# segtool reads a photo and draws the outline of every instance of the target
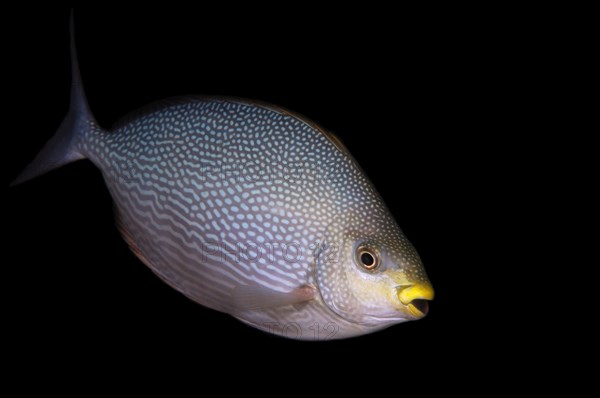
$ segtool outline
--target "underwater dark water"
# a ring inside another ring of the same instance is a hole
[[[479,101],[488,83],[478,73],[468,48],[463,50],[454,39],[424,31],[410,34],[391,25],[372,32],[351,24],[333,28],[326,21],[292,24],[239,23],[224,16],[193,15],[175,11],[76,11],[76,37],[83,80],[90,107],[101,125],[108,127],[121,116],[149,102],[176,95],[203,94],[252,98],[280,105],[313,119],[340,137],[374,183],[403,230],[419,252],[437,294],[424,320],[401,324],[374,334],[348,340],[316,343],[286,340],[249,328],[229,316],[202,308],[160,281],[129,250],[114,226],[111,200],[98,170],[84,160],[7,191],[5,210],[5,248],[10,254],[4,284],[11,300],[6,314],[10,332],[25,356],[42,362],[59,355],[77,362],[95,357],[152,356],[156,353],[181,355],[199,362],[232,356],[238,364],[258,357],[275,367],[306,359],[320,369],[380,358],[386,366],[396,364],[398,373],[417,370],[434,374],[454,367],[459,356],[472,365],[499,349],[499,341],[492,334],[507,315],[491,307],[498,298],[485,298],[493,279],[488,276],[496,254],[487,250],[494,238],[488,233],[497,209],[482,204],[491,194],[488,183],[496,177],[481,170],[495,141],[502,139],[494,121],[486,120],[487,107]],[[52,135],[67,111],[69,91],[68,10],[55,10],[30,16],[20,27],[19,39],[8,44],[6,62],[18,86],[8,92],[13,100],[8,117],[18,122],[4,134],[5,182],[9,183]]]

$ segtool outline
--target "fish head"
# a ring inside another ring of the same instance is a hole
[[[428,301],[433,299],[434,291],[426,273],[420,258],[415,249],[402,232],[389,212],[385,209],[379,212],[347,211],[331,223],[315,255],[315,271],[317,283],[323,302],[334,312],[347,321],[379,328],[406,321],[423,318],[428,313]]]

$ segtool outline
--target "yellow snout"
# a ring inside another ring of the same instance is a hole
[[[398,290],[398,297],[402,304],[406,305],[410,313],[417,318],[421,318],[428,314],[428,300],[432,300],[434,297],[434,290],[430,283],[420,283],[399,287]]]

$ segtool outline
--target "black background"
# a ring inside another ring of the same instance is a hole
[[[466,29],[439,16],[435,19],[385,16],[320,17],[318,12],[302,18],[233,18],[227,13],[155,9],[142,11],[76,11],[76,38],[83,79],[91,109],[101,125],[108,127],[118,118],[144,104],[170,96],[189,94],[229,95],[267,101],[301,113],[339,135],[377,187],[402,229],[419,251],[437,293],[429,314],[424,320],[402,324],[374,334],[348,340],[317,343],[286,340],[246,327],[231,317],[202,308],[165,285],[131,254],[114,226],[111,200],[98,170],[85,160],[6,191],[5,246],[10,255],[3,289],[9,294],[5,314],[8,332],[25,364],[13,366],[50,366],[56,356],[81,366],[98,360],[150,362],[159,355],[172,355],[172,364],[181,358],[197,363],[287,371],[290,364],[309,363],[313,370],[346,369],[347,375],[392,372],[401,377],[428,377],[452,371],[461,379],[486,374],[487,364],[503,352],[507,334],[513,332],[509,318],[514,309],[502,304],[493,287],[503,278],[497,229],[503,208],[488,201],[509,196],[503,191],[498,159],[508,163],[504,142],[511,139],[502,114],[500,93],[510,84],[513,59],[500,57],[504,41],[482,33],[476,25]],[[4,110],[14,127],[4,133],[5,183],[10,182],[52,135],[67,111],[69,88],[68,10],[35,11],[8,29],[4,63],[8,69],[5,95],[13,100]]]

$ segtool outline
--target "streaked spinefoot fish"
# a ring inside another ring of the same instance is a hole
[[[350,337],[373,332],[400,322],[422,318],[428,311],[427,300],[433,299],[433,290],[417,253],[400,229],[372,184],[339,139],[308,119],[273,105],[235,98],[191,97],[169,99],[149,106],[126,117],[109,130],[100,127],[90,112],[83,90],[71,31],[72,82],[70,110],[55,135],[13,184],[18,184],[78,159],[88,159],[100,169],[114,201],[118,227],[130,248],[147,266],[172,287],[199,304],[229,314],[258,329],[291,338],[313,340]]]

